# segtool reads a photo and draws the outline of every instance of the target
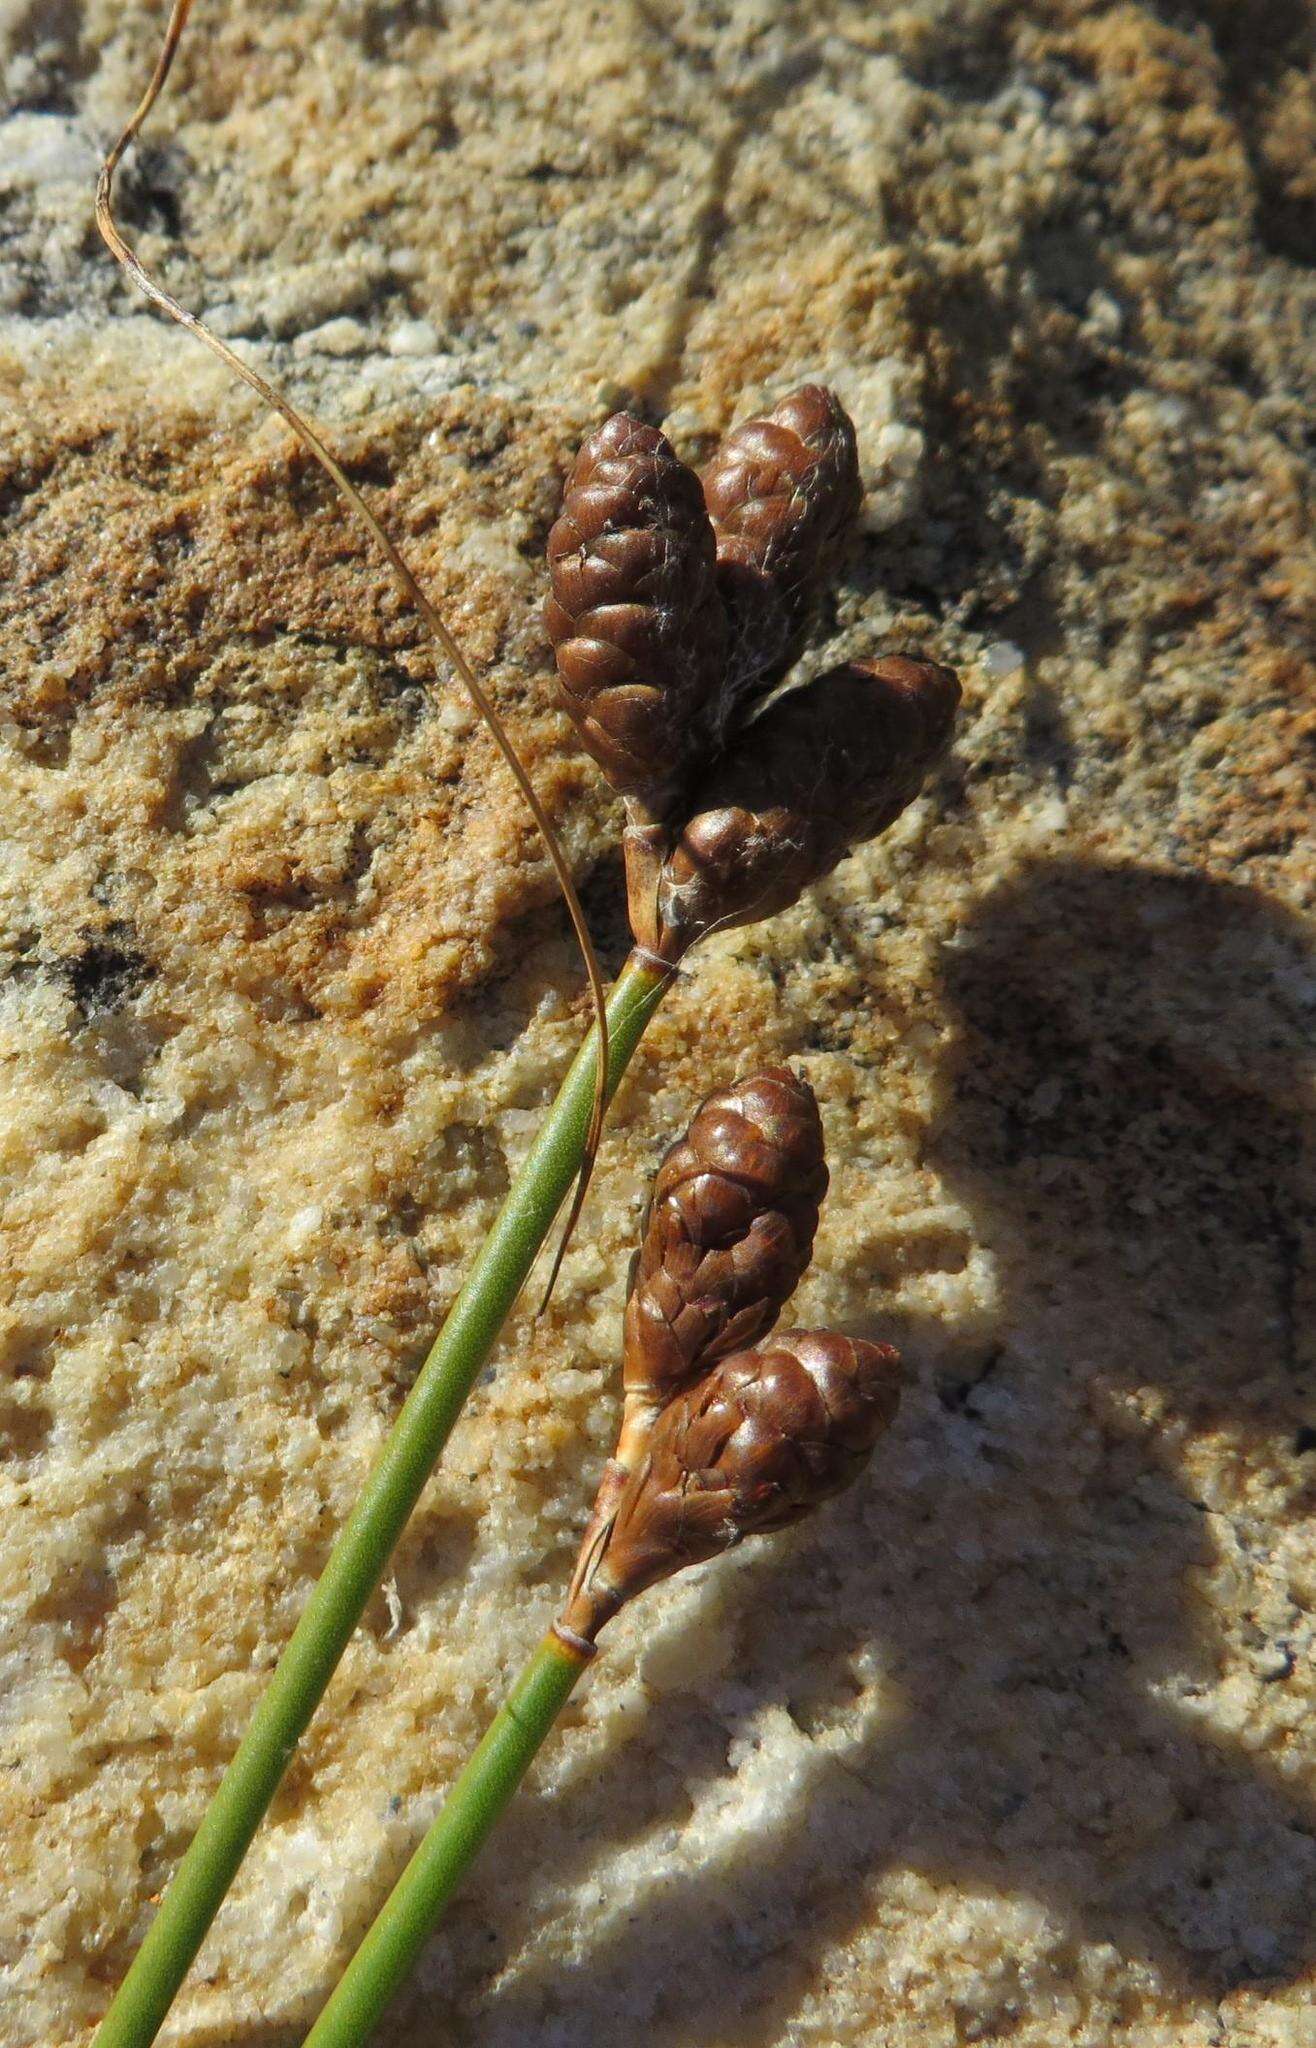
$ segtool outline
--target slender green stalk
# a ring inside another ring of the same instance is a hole
[[[420,1954],[422,1947],[512,1796],[589,1660],[550,1631],[533,1654],[476,1750],[454,1784],[440,1812],[365,1937],[305,2041],[304,2048],[360,2048]]]
[[[578,1054],[531,1150],[418,1376],[197,1832],[95,2037],[94,2048],[148,2048],[206,1934],[292,1756],[358,1622],[580,1165],[594,1100],[597,1039],[592,1033]],[[615,1090],[670,980],[670,974],[631,957],[608,1000],[608,1096]]]

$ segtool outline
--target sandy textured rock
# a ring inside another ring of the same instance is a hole
[[[823,1100],[834,1175],[815,1265],[791,1315],[895,1339],[912,1371],[904,1410],[864,1489],[807,1530],[657,1592],[625,1622],[384,2035],[396,2047],[581,2048],[642,2035],[657,2048],[932,2048],[1006,2038],[1024,2048],[1311,2048],[1316,1862],[1311,1217],[1311,781],[1316,335],[1313,14],[1296,0],[881,0],[606,6],[200,0],[168,104],[124,180],[125,214],[151,260],[328,423],[488,671],[615,953],[621,929],[616,813],[555,708],[538,606],[543,543],[575,444],[610,406],[641,406],[696,460],[724,426],[811,374],[835,382],[861,425],[866,525],[813,659],[920,641],[966,677],[959,746],[928,798],[788,916],[710,943],[661,1014],[618,1104],[590,1209],[545,1325],[516,1316],[170,2024],[176,2048],[278,2048],[299,2035],[554,1601],[616,1420],[621,1288],[648,1173],[701,1092],[762,1058],[796,1063]],[[89,229],[94,158],[147,75],[161,14],[132,0],[6,0],[0,163],[0,901],[3,1250],[0,2038],[7,2048],[81,2045],[116,1982],[581,1028],[580,975],[544,863],[502,771],[343,513],[258,407],[120,286]]]

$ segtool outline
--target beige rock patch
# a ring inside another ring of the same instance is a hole
[[[967,706],[953,759],[901,825],[772,925],[712,941],[660,1013],[616,1108],[593,1197],[546,1322],[516,1314],[175,2012],[177,2048],[279,2048],[298,2039],[556,1599],[614,1426],[624,1276],[651,1167],[703,1091],[764,1057],[794,1062],[823,1099],[834,1178],[814,1267],[792,1314],[899,1342],[911,1371],[903,1414],[863,1490],[813,1526],[655,1594],[625,1621],[385,2031],[396,2046],[612,2043],[640,2030],[659,2048],[931,2048],[1002,2039],[1026,2048],[1296,2048],[1310,2043],[1316,1853],[1310,1375],[1313,450],[1309,24],[1301,8],[1113,4],[549,6],[235,3],[196,12],[169,101],[125,182],[125,212],[148,257],[329,427],[481,663],[559,825],[615,960],[621,935],[614,813],[555,705],[538,607],[543,543],[576,441],[611,405],[643,405],[698,457],[727,423],[810,374],[834,380],[865,429],[866,527],[812,661],[921,642],[964,672]],[[91,235],[87,169],[150,69],[158,8],[5,9],[0,156],[0,1427],[0,2039],[6,2048],[84,2045],[233,1747],[372,1455],[584,1025],[579,974],[546,866],[505,776],[350,524],[275,426],[121,288]]]

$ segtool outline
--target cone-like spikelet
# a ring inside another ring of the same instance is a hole
[[[666,819],[688,780],[709,702],[723,673],[727,626],[714,581],[715,545],[698,478],[675,454],[661,432],[621,413],[608,420],[582,447],[547,545],[553,592],[544,612],[566,703],[582,739],[614,789],[634,800],[651,819]]]
[[[777,680],[795,660],[815,602],[837,566],[863,500],[854,428],[832,391],[808,384],[787,397],[769,414],[749,420],[731,431],[703,473],[704,495],[717,540],[717,579],[731,629],[727,674],[719,698],[719,730],[725,730],[743,699]]]
[[[706,1098],[684,1137],[669,1150],[657,1173],[634,1270],[624,1326],[624,1378],[629,1429],[718,1357],[756,1342],[773,1325],[808,1264],[827,1178],[817,1103],[810,1085],[783,1067],[764,1069]]]
[[[765,918],[793,903],[805,887],[828,873],[850,849],[887,828],[918,792],[925,775],[948,741],[960,694],[954,672],[925,660],[890,655],[878,661],[846,664],[776,704],[746,730],[692,798],[693,814],[662,868],[656,892],[656,950],[676,960],[703,932]]]
[[[756,1342],[771,1329],[807,1266],[828,1179],[816,1100],[809,1084],[784,1068],[767,1068],[709,1096],[659,1167],[632,1270],[623,1335],[624,1412],[619,1440],[601,1481],[584,1549],[608,1521],[631,1466],[641,1455],[655,1417],[666,1401],[723,1355]]]
[[[653,1583],[735,1546],[747,1536],[779,1529],[796,1520],[853,1481],[893,1418],[899,1399],[900,1364],[891,1347],[827,1332],[781,1332],[762,1349],[732,1354],[668,1403],[654,1423],[642,1460],[628,1476],[606,1533],[573,1589],[562,1623],[576,1635],[591,1641],[620,1606]]]
[[[786,1525],[849,1481],[891,1419],[899,1396],[899,1358],[891,1348],[825,1331],[767,1334],[808,1263],[827,1177],[817,1105],[808,1084],[784,1069],[770,1067],[710,1096],[659,1168],[632,1280],[625,1327],[625,1409],[617,1451],[605,1470],[559,1627],[589,1642],[620,1605],[653,1582],[755,1534]]]
[[[606,422],[581,450],[548,548],[554,590],[545,614],[567,703],[584,743],[628,806],[624,843],[630,925],[640,948],[672,964],[707,931],[772,916],[833,867],[851,847],[886,827],[911,799],[949,733],[960,690],[952,672],[922,658],[898,656],[847,665],[753,719],[754,700],[781,678],[799,653],[816,598],[838,564],[862,497],[853,426],[833,393],[811,384],[731,432],[699,481],[657,431],[621,413]]]

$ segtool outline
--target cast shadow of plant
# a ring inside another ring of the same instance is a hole
[[[1264,1555],[1310,1502],[1298,1366],[1300,1229],[1312,1216],[1299,1153],[1307,1049],[1298,927],[1255,893],[1198,878],[1055,862],[1037,866],[985,902],[945,968],[949,997],[965,1023],[965,1053],[929,1157],[994,1254],[999,1300],[972,1330],[908,1321],[895,1332],[920,1376],[861,1501],[832,1510],[795,1543],[744,1560],[727,1595],[739,1724],[776,1744],[790,1781],[768,1816],[707,1825],[709,1790],[733,1782],[723,1729],[691,1693],[654,1700],[635,1739],[572,1778],[566,1812],[541,1798],[521,1804],[432,1960],[429,1997],[453,1995],[466,2041],[614,2039],[621,2015],[657,2044],[774,2040],[835,1949],[873,1917],[868,1888],[892,1872],[1033,1902],[1051,1931],[1044,1949],[1060,1994],[1077,1943],[1108,1942],[1183,1993],[1213,1999],[1250,1980],[1287,1984],[1316,1954],[1309,1908],[1316,1877],[1316,1805],[1249,1745],[1301,1670],[1310,1622]],[[543,1911],[514,1875],[539,1863],[565,1886],[597,1876],[598,1920],[570,1974],[534,1938]],[[494,1916],[505,1975],[457,1988],[440,1954]],[[996,1985],[998,2032],[1037,2009],[1037,1974],[1025,1988],[1007,1972]],[[419,1994],[396,2038],[428,2040]],[[692,1801],[702,1820],[696,1847],[680,1842]],[[753,1732],[736,1753],[740,1771],[754,1762]]]

